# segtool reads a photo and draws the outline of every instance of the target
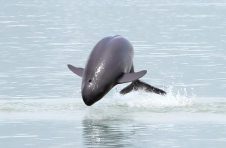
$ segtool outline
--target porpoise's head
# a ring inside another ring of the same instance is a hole
[[[85,71],[84,75],[83,76],[82,84],[81,89],[82,97],[84,102],[87,106],[91,106],[92,105],[106,95],[106,93],[108,93],[115,84],[115,83],[111,78],[110,80],[109,75],[107,75],[102,71],[98,71],[98,70],[93,72],[88,70],[88,72]]]

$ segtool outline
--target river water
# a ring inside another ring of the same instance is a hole
[[[226,148],[226,29],[226,2],[222,0],[215,1],[205,0],[192,0],[188,1],[176,0],[135,0],[117,1],[59,0],[31,0],[11,1],[1,0],[0,5],[0,128],[0,147],[8,148],[17,147],[50,147],[54,148],[79,147],[160,147],[196,148],[203,147],[210,148],[214,147],[221,148]],[[165,96],[161,96],[140,91],[121,96],[118,92],[128,84],[119,85],[114,88],[101,100],[90,107],[85,106],[82,100],[80,91],[81,79],[69,71],[66,66],[69,63],[76,66],[84,67],[88,56],[96,42],[106,36],[119,34],[127,38],[133,44],[135,52],[134,57],[135,71],[147,69],[148,73],[142,78],[143,81],[163,89],[169,93]]]

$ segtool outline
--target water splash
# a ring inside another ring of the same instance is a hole
[[[193,96],[189,96],[186,94],[188,94],[186,89],[183,89],[183,91],[178,90],[176,93],[173,89],[173,87],[169,87],[167,91],[168,92],[166,96],[162,96],[157,94],[144,92],[143,90],[138,91],[134,91],[125,95],[122,95],[117,92],[114,92],[111,98],[106,99],[105,105],[115,106],[121,106],[134,107],[141,108],[166,107],[177,107],[190,106],[192,105],[192,101],[194,98],[194,94]]]
[[[160,113],[207,113],[222,114],[226,114],[226,103],[225,98],[210,98],[212,99],[196,97],[195,94],[191,95],[190,90],[185,89],[181,89],[177,90],[173,87],[169,87],[167,90],[167,95],[163,96],[152,93],[148,93],[141,90],[139,91],[134,91],[125,95],[119,94],[118,90],[115,89],[110,92],[113,94],[109,94],[92,106],[88,107],[83,103],[82,98],[71,98],[49,99],[23,99],[5,100],[1,100],[0,105],[0,116],[3,117],[3,116],[7,117],[9,113],[18,115],[20,113],[22,117],[26,117],[25,114],[31,114],[31,118],[35,115],[40,116],[45,116],[53,118],[57,115],[62,114],[62,116],[66,116],[70,119],[77,116],[74,115],[80,113],[88,114],[89,116],[99,118],[103,116],[112,117],[116,117],[122,114],[134,114],[144,112],[151,114]]]

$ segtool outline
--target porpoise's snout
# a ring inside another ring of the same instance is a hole
[[[99,90],[96,90],[91,87],[89,86],[91,85],[85,85],[82,89],[82,97],[84,102],[87,106],[91,106],[92,105],[96,102],[102,98],[100,92],[97,91]]]
[[[94,101],[94,99],[90,93],[84,90],[82,90],[82,98],[84,102],[87,106],[89,106],[93,105],[96,101]]]

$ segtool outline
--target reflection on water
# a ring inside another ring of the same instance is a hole
[[[226,140],[226,132],[225,134],[226,125],[213,122],[194,122],[196,121],[188,122],[164,122],[160,121],[154,122],[147,120],[142,117],[141,120],[125,120],[119,116],[117,119],[112,119],[109,117],[100,119],[78,118],[75,121],[49,120],[48,119],[35,121],[30,120],[14,121],[0,121],[0,127],[1,131],[0,136],[0,147],[47,147],[56,148],[93,147],[110,147],[108,148],[117,147],[155,147],[159,148],[172,147],[177,147],[190,148],[191,144],[195,148],[199,148],[200,145],[211,148],[214,147],[221,148],[225,148]],[[146,118],[152,118],[152,114],[150,112]]]
[[[192,145],[199,145],[201,143],[206,147],[216,146],[223,148],[226,142],[225,133],[221,130],[226,128],[224,124],[209,124],[197,123],[193,124],[185,123],[178,124],[170,123],[165,123],[155,124],[152,122],[141,122],[127,121],[123,123],[119,120],[107,119],[101,119],[97,120],[91,119],[84,119],[82,123],[83,127],[83,134],[85,145],[88,147],[151,147],[157,147],[161,148],[168,147],[184,147],[188,148]],[[219,134],[210,134],[216,132]]]
[[[82,123],[83,127],[83,135],[85,142],[85,144],[89,147],[101,147],[105,146],[112,147],[129,147],[131,141],[130,137],[133,135],[133,131],[128,131],[124,129],[119,129],[121,128],[114,124],[116,123],[116,124],[118,123],[110,119],[84,119]]]

